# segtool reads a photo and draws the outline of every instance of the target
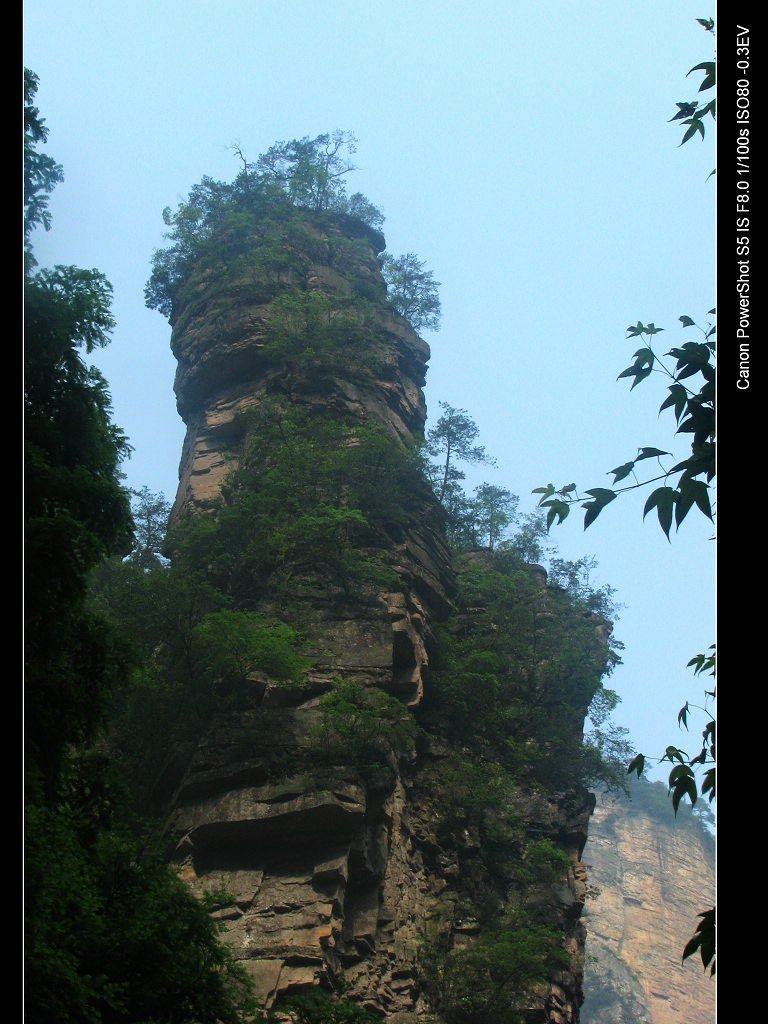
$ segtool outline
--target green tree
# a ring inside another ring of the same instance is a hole
[[[281,1014],[289,1013],[293,1024],[374,1024],[381,1019],[343,996],[332,997],[316,987],[305,994],[291,996],[279,1002],[278,1007]]]
[[[230,948],[219,940],[220,924],[210,917],[206,906],[194,899],[159,854],[104,815],[95,829],[89,816],[65,805],[58,807],[29,807],[26,818],[28,853],[26,861],[26,1020],[39,1024],[113,1024],[130,1021],[162,1021],[171,1024],[239,1024],[254,1009],[245,972],[233,960]],[[89,774],[90,787],[97,781]]]
[[[298,681],[309,663],[299,654],[300,638],[296,632],[284,623],[271,622],[250,612],[225,610],[207,614],[194,629],[193,640],[200,650],[199,660],[202,669],[215,684],[215,692],[219,706],[231,694],[240,706],[247,706],[243,698],[255,673],[262,673],[276,681]]]
[[[464,473],[456,466],[456,462],[495,465],[495,460],[487,454],[484,447],[474,444],[480,431],[477,425],[465,409],[456,409],[446,402],[439,402],[440,407],[443,411],[433,428],[427,434],[427,451],[433,457],[440,457],[441,462],[432,469],[432,477],[438,500],[443,504],[451,497],[453,489],[458,482],[464,478]]]
[[[519,500],[518,496],[513,494],[505,488],[487,483],[483,483],[475,489],[472,507],[474,517],[473,530],[477,537],[489,550],[493,550],[503,538],[506,528],[510,526],[514,520]]]
[[[620,645],[597,630],[613,614],[610,596],[553,585],[542,592],[540,577],[508,551],[466,553],[459,562],[459,586],[456,598],[457,613],[440,636],[440,655],[429,671],[430,686],[425,698],[425,722],[480,755],[502,765],[518,783],[567,788],[576,779],[585,782],[603,778],[601,762],[582,743],[582,721],[600,688],[602,675],[609,674],[619,659]]]
[[[38,75],[24,68],[24,212],[25,268],[28,273],[36,265],[31,246],[31,234],[36,227],[41,226],[46,230],[50,230],[51,220],[48,205],[49,195],[57,183],[63,180],[63,168],[50,156],[39,150],[39,145],[47,140],[48,131],[34,103],[39,81]]]
[[[314,747],[318,756],[332,763],[352,763],[366,775],[387,764],[388,759],[410,749],[417,733],[417,728],[411,714],[401,701],[376,689],[362,687],[356,679],[340,679],[334,681],[331,689],[320,701],[320,720],[314,735]]]
[[[119,634],[128,637],[133,654],[132,664],[114,688],[110,704],[108,742],[112,761],[119,767],[135,813],[145,817],[161,813],[164,794],[163,781],[166,770],[182,750],[197,742],[216,706],[237,703],[244,684],[232,674],[232,666],[213,658],[204,643],[203,622],[225,609],[228,600],[198,572],[181,570],[160,562],[147,568],[130,560],[113,559],[100,566],[92,578],[90,601]]]
[[[388,299],[395,310],[407,320],[416,332],[425,330],[438,331],[441,314],[441,305],[438,291],[440,284],[434,280],[434,273],[425,269],[425,263],[419,260],[415,254],[410,252],[396,258],[385,252],[379,256],[383,275],[388,287]]]
[[[132,819],[124,785],[100,749],[114,698],[135,665],[135,656],[117,629],[89,600],[91,573],[110,556],[117,562],[133,548],[133,530],[129,494],[121,484],[120,463],[130,450],[124,435],[112,422],[107,381],[81,357],[106,344],[112,327],[110,285],[98,271],[61,266],[39,271],[29,244],[25,261],[25,710],[27,783],[25,797],[25,900],[26,1018],[33,1024],[115,1024],[119,1021],[156,1021],[237,1024],[250,1012],[249,983],[226,946],[219,943],[217,926],[146,842]],[[48,134],[33,103],[38,77],[27,71],[25,83],[25,244],[36,226],[50,227],[45,201],[61,170],[37,150]],[[150,533],[143,539],[145,555],[155,544]],[[141,580],[147,573],[142,566],[129,567]]]
[[[513,919],[507,926],[489,931],[467,948],[449,949],[446,941],[434,940],[426,943],[422,953],[423,982],[429,1002],[449,1024],[523,1024],[528,1018],[525,1007],[527,995],[538,985],[545,982],[554,970],[567,965],[567,956],[558,943],[558,933],[548,928]]]
[[[307,138],[276,143],[256,161],[255,170],[260,179],[277,183],[297,206],[315,211],[336,210],[346,213],[347,205],[344,178],[356,168],[350,159],[356,150],[357,140],[351,132],[338,130],[322,134],[311,140]],[[250,170],[246,164],[245,174]]]
[[[140,490],[131,492],[134,529],[134,539],[133,546],[128,558],[131,563],[143,569],[153,568],[166,562],[163,550],[171,506],[162,493],[153,493],[147,486],[143,486]]]
[[[588,719],[591,726],[585,731],[584,743],[588,751],[594,752],[596,761],[600,768],[595,777],[595,781],[602,781],[607,789],[616,792],[620,790],[628,792],[626,767],[635,754],[635,749],[629,737],[629,730],[613,722],[610,717],[622,699],[614,691],[601,686],[594,695],[588,710]]]
[[[388,520],[424,489],[415,452],[388,435],[382,427],[333,416],[316,416],[310,411],[266,401],[248,427],[240,449],[239,468],[227,478],[222,496],[202,516],[190,515],[180,524],[169,541],[178,563],[201,568],[211,584],[230,595],[236,606],[244,605],[255,593],[299,591],[308,578],[321,571],[346,593],[361,595],[377,586],[398,590],[399,578],[382,563],[385,547],[381,532]]]
[[[124,668],[124,646],[103,620],[86,609],[89,570],[109,554],[129,549],[132,526],[128,496],[121,484],[119,466],[130,450],[124,434],[111,421],[111,403],[105,379],[80,356],[107,344],[113,323],[110,311],[111,287],[99,271],[60,266],[39,271],[29,248],[24,287],[25,337],[25,615],[26,727],[28,768],[50,797],[55,793],[62,760],[69,745],[91,742],[103,722],[109,691]],[[35,225],[50,226],[44,200],[61,176],[58,166],[38,152],[37,146],[48,134],[32,103],[37,87],[37,76],[25,73],[25,176],[34,181],[33,194],[26,206],[25,236],[28,242]]]

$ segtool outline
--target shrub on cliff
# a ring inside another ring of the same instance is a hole
[[[430,1004],[448,1024],[524,1024],[527,1018],[526,1010],[527,996],[536,986],[547,982],[553,971],[568,964],[568,958],[561,946],[560,932],[525,922],[518,921],[484,933],[468,946],[451,949],[445,939],[438,938],[425,943],[421,951],[422,983]]]
[[[527,781],[555,789],[600,772],[601,765],[582,744],[582,722],[592,700],[601,688],[601,677],[611,669],[618,656],[598,635],[599,620],[588,609],[589,599],[557,586],[543,588],[529,568],[507,553],[481,555],[489,564],[478,562],[478,555],[466,555],[460,576],[456,615],[441,632],[439,653],[430,669],[424,716],[452,740],[464,743],[476,756],[495,759],[520,782]]]
[[[232,599],[236,607],[260,593],[283,593],[287,601],[305,585],[324,576],[345,595],[364,596],[401,587],[398,575],[383,562],[382,532],[390,522],[397,522],[423,489],[417,453],[386,434],[382,427],[339,418],[333,411],[303,410],[266,401],[245,428],[238,468],[227,477],[221,497],[201,514],[189,514],[168,539],[178,567],[201,572]]]
[[[247,286],[250,301],[269,302],[305,275],[311,259],[323,259],[333,266],[341,255],[354,253],[364,236],[376,247],[383,276],[377,280],[351,280],[357,301],[386,302],[418,331],[439,329],[440,313],[439,284],[413,252],[397,257],[383,251],[384,237],[378,233],[385,217],[361,192],[347,196],[345,177],[356,168],[351,160],[357,141],[351,133],[338,130],[315,137],[276,143],[252,164],[236,146],[244,167],[230,184],[205,176],[173,212],[169,206],[162,211],[168,245],[153,252],[151,275],[145,287],[146,306],[163,314],[173,324],[189,295],[186,288],[194,272],[232,288],[238,280]],[[327,225],[345,219],[357,228],[323,241],[313,229],[324,220]]]
[[[392,758],[410,750],[418,732],[418,728],[410,712],[401,702],[377,689],[363,687],[355,679],[340,679],[334,681],[332,688],[320,701],[320,719],[312,738],[312,746],[316,756],[329,763],[352,764],[366,774],[374,773],[391,762]]]
[[[289,1014],[292,1024],[378,1024],[381,1018],[372,1014],[364,1008],[341,996],[332,997],[323,991],[316,988],[305,994],[288,997],[278,1003],[279,1014]],[[272,1014],[264,1014],[264,1024],[270,1024],[278,1019]]]

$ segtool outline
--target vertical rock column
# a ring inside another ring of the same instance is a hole
[[[433,620],[447,614],[454,585],[453,572],[431,493],[425,488],[412,495],[400,520],[384,524],[377,541],[387,566],[398,575],[400,587],[355,600],[321,574],[301,596],[311,662],[306,685],[292,690],[265,679],[260,704],[214,721],[199,743],[176,792],[171,822],[180,838],[175,859],[193,892],[223,888],[231,895],[215,914],[227,921],[227,939],[251,973],[263,1004],[269,1008],[280,994],[320,983],[329,989],[341,970],[356,977],[358,1000],[391,1019],[415,1020],[415,947],[440,886],[428,875],[407,831],[407,796],[402,764],[393,761],[374,777],[362,778],[356,766],[307,764],[308,739],[320,722],[319,701],[333,680],[340,677],[388,694],[411,706],[420,702]],[[430,349],[383,301],[385,291],[376,258],[384,239],[344,217],[308,218],[303,227],[313,237],[312,256],[277,282],[277,295],[308,291],[343,301],[359,290],[379,298],[367,304],[364,344],[374,363],[301,369],[264,353],[275,304],[258,287],[251,292],[247,280],[193,276],[173,328],[172,347],[178,361],[175,389],[179,410],[187,426],[172,524],[188,510],[201,511],[220,497],[228,474],[238,467],[247,416],[275,397],[310,416],[377,425],[399,446],[423,434],[426,410],[422,391]],[[269,595],[260,594],[252,610],[270,611]]]

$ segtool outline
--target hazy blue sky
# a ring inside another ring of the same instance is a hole
[[[668,123],[677,102],[694,98],[700,79],[685,72],[712,56],[714,41],[695,22],[714,13],[689,0],[635,3],[394,0],[376,4],[355,0],[225,0],[221,2],[26,0],[24,61],[41,79],[36,101],[51,133],[45,150],[64,166],[65,179],[52,197],[53,230],[34,241],[39,262],[97,267],[112,281],[117,325],[111,346],[95,359],[110,383],[115,417],[136,450],[126,468],[128,484],[174,495],[184,427],[175,410],[169,325],[142,300],[153,250],[163,244],[162,208],[176,205],[204,175],[229,181],[237,174],[236,141],[253,161],[274,142],[342,128],[360,140],[349,191],[360,191],[383,210],[388,251],[418,253],[442,284],[443,328],[427,337],[432,349],[426,394],[432,422],[441,400],[470,411],[499,467],[479,475],[520,495],[522,512],[534,509],[533,488],[547,483],[609,486],[608,472],[648,444],[685,455],[685,445],[672,440],[673,417],[656,411],[666,392],[660,378],[634,389],[616,378],[638,346],[625,339],[626,326],[640,320],[664,327],[663,348],[695,338],[675,327],[683,313],[704,324],[715,301],[713,138],[679,147],[680,126]],[[637,495],[612,504],[585,534],[577,514],[552,534],[564,558],[594,555],[600,564],[595,582],[613,585],[624,607],[614,632],[626,645],[623,664],[609,682],[624,700],[615,718],[649,756],[687,738],[676,727],[676,713],[686,699],[699,700],[704,688],[685,664],[714,641],[714,549],[711,525],[694,511],[670,545],[654,520],[641,521],[644,497]]]

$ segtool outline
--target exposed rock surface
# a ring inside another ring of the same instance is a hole
[[[227,923],[227,938],[253,978],[263,1006],[271,1007],[279,995],[319,984],[329,989],[343,970],[348,996],[393,1024],[440,1023],[424,999],[419,982],[418,952],[429,929],[452,936],[455,945],[472,942],[479,926],[460,895],[462,866],[477,840],[471,834],[439,835],[428,783],[445,754],[432,740],[420,740],[408,753],[373,771],[320,758],[321,696],[338,676],[416,707],[421,702],[435,624],[451,611],[456,576],[440,527],[440,512],[430,492],[413,494],[399,521],[380,527],[379,547],[401,586],[356,598],[320,573],[296,598],[303,608],[311,664],[306,685],[294,689],[263,679],[258,703],[213,721],[180,775],[170,817],[178,842],[175,861],[192,890],[226,890],[215,913]],[[311,255],[276,279],[271,291],[237,274],[214,281],[205,272],[192,278],[175,318],[172,346],[179,365],[175,384],[179,410],[187,425],[173,520],[220,497],[228,473],[238,466],[249,415],[275,394],[312,415],[347,417],[383,427],[398,444],[423,435],[426,410],[422,391],[430,349],[387,304],[376,258],[384,239],[340,218],[307,219],[303,228],[314,240]],[[591,809],[590,795],[576,786],[572,792],[531,799],[520,793],[519,817],[527,834],[549,837],[571,864],[540,897],[543,917],[560,927],[571,963],[530,999],[530,1022],[577,1024],[584,935],[579,919],[585,896],[585,874],[580,859]],[[373,372],[335,365],[313,375],[265,356],[274,293],[296,287],[339,298],[361,289],[374,298],[365,328],[366,346],[375,360]],[[263,596],[253,600],[257,611],[270,610]]]
[[[682,950],[698,924],[697,915],[714,903],[714,852],[712,839],[689,817],[676,821],[662,784],[653,786],[663,794],[651,802],[634,786],[635,800],[599,801],[589,827],[589,839],[584,853],[589,889],[594,895],[588,899],[584,919],[587,932],[584,1005],[581,1013],[582,1024],[704,1024],[715,1021],[715,983],[703,969],[698,954],[682,962]],[[643,783],[643,791],[652,789],[649,783]]]
[[[417,960],[427,930],[453,933],[456,943],[469,942],[478,930],[460,888],[463,857],[477,840],[469,835],[456,835],[452,842],[439,835],[426,784],[430,771],[438,767],[445,752],[425,746],[417,760],[363,781],[353,769],[333,768],[280,777],[260,759],[243,759],[252,717],[244,713],[219,723],[200,744],[177,798],[173,825],[181,836],[175,859],[193,892],[224,889],[229,895],[215,913],[227,922],[227,939],[251,973],[264,1006],[271,1006],[278,994],[320,983],[329,988],[343,970],[350,997],[394,1022],[438,1021],[419,996]],[[585,839],[592,802],[563,797],[521,801],[527,831],[553,837],[573,866],[543,897],[542,913],[559,918],[575,970],[563,973],[541,998],[540,1020],[555,1024],[574,1024],[579,996],[584,933],[578,917],[585,900],[585,868],[578,858]],[[274,738],[283,753],[310,727],[317,701],[282,711]]]

